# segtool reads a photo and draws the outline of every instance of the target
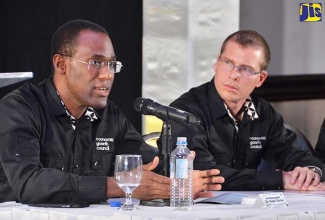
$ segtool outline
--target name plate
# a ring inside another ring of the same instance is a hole
[[[283,194],[284,193],[271,193],[269,194],[259,194],[253,207],[258,208],[279,208],[288,207],[288,204]]]

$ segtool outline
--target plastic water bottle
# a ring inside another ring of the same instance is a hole
[[[186,137],[178,137],[176,144],[177,146],[175,150],[171,153],[170,158],[170,171],[171,187],[171,191],[170,206],[175,208],[173,210],[181,210],[188,211],[192,209],[193,203],[193,157],[190,151],[187,147],[187,141]]]

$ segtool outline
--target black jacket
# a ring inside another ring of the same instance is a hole
[[[98,202],[106,199],[106,182],[107,176],[113,176],[115,155],[120,154],[141,154],[140,148],[146,148],[141,136],[113,103],[109,101],[104,109],[95,110],[98,120],[91,122],[84,117],[79,118],[76,130],[73,129],[50,78],[36,86],[27,84],[7,95],[0,102],[0,202],[14,200],[26,203],[37,203],[46,202],[50,203],[93,202]],[[146,155],[144,163],[148,162],[154,157]]]
[[[319,136],[318,140],[315,147],[315,152],[314,150],[315,156],[317,156],[323,162],[325,163],[325,119],[324,119],[320,129]]]
[[[288,171],[292,170],[297,166],[315,166],[323,168],[323,164],[317,159],[312,156],[310,152],[299,149],[296,145],[296,135],[292,132],[285,129],[282,117],[265,101],[256,97],[251,97],[260,118],[253,120],[249,120],[245,112],[243,119],[239,126],[238,132],[236,131],[233,120],[229,116],[222,100],[216,90],[213,81],[192,89],[175,100],[170,106],[192,113],[201,120],[201,125],[186,126],[171,121],[172,144],[175,148],[176,138],[180,136],[184,136],[188,138],[188,147],[197,153],[194,162],[194,169],[203,170],[214,168],[220,169],[221,175],[226,178],[221,190],[260,190],[283,189],[282,172],[275,171],[277,169]],[[263,158],[273,166],[274,171],[260,171],[256,170],[262,159]],[[159,147],[161,147],[161,138],[158,142]]]

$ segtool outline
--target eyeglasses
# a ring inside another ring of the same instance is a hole
[[[88,70],[92,72],[98,72],[103,66],[107,66],[110,72],[112,73],[116,73],[120,72],[123,65],[122,64],[120,61],[110,61],[106,62],[101,60],[90,60],[87,62],[80,60],[74,58],[69,56],[65,56],[71,59],[79,62],[84,64],[88,64]]]
[[[218,62],[220,62],[222,68],[227,71],[231,71],[236,67],[240,75],[247,77],[249,77],[260,73],[264,70],[258,71],[260,72],[255,72],[251,69],[247,67],[243,66],[235,66],[230,60],[221,58],[222,57],[218,57]]]

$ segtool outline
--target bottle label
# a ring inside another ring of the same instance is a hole
[[[176,159],[176,179],[187,179],[188,177],[188,159]]]

